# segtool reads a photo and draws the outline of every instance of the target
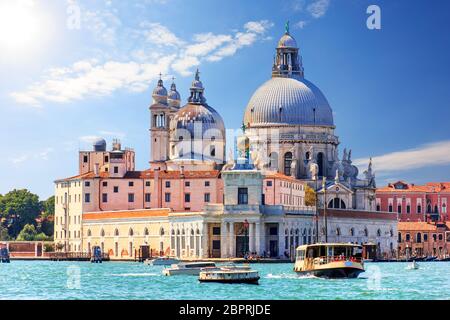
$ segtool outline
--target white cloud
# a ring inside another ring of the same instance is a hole
[[[307,6],[307,10],[311,15],[314,18],[319,18],[325,15],[328,9],[330,4],[330,0],[315,0]]]
[[[299,22],[295,23],[294,27],[301,29],[305,28],[308,23],[308,21],[307,21],[301,20],[303,21],[297,21]]]
[[[28,161],[28,155],[19,155],[21,156],[14,157],[9,159],[12,164],[14,165],[18,165],[26,161],[27,159]]]
[[[146,90],[151,81],[157,79],[159,72],[167,73],[174,56],[168,56],[160,59],[155,64],[128,62],[107,61],[106,63],[97,65],[90,65],[84,62],[78,62],[68,68],[64,68],[60,70],[53,69],[44,81],[33,84],[23,92],[14,92],[10,95],[19,103],[25,103],[34,106],[40,106],[42,101],[46,101],[60,103],[66,103],[83,99],[90,96],[107,96],[120,89],[125,89],[134,92],[141,92]]]
[[[450,141],[443,141],[424,145],[423,145],[416,148],[402,151],[394,152],[379,156],[373,158],[373,166],[377,173],[395,172],[434,166],[446,165],[450,165]],[[354,160],[355,165],[361,168],[366,168],[369,161],[370,160],[366,158]]]
[[[144,37],[146,41],[155,44],[159,46],[174,46],[176,47],[181,46],[185,43],[180,39],[166,27],[158,23],[143,22],[139,25],[143,30],[137,32],[141,32]]]
[[[142,92],[148,89],[151,82],[157,79],[160,72],[164,74],[175,72],[183,76],[191,75],[194,67],[198,67],[203,61],[216,62],[236,54],[238,50],[252,45],[259,40],[264,40],[266,31],[274,25],[266,20],[247,22],[244,26],[244,31],[234,31],[229,34],[200,33],[193,36],[193,40],[189,42],[180,39],[166,27],[158,23],[145,22],[140,24],[141,29],[130,32],[135,38],[136,42],[143,45],[139,48],[134,48],[126,54],[127,58],[125,62],[111,59],[101,62],[99,58],[80,60],[67,67],[49,69],[40,81],[34,83],[24,90],[11,93],[11,97],[18,103],[37,107],[41,107],[43,102],[68,103],[94,96],[107,96],[119,90],[126,90],[130,92]]]

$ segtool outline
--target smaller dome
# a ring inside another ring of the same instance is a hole
[[[176,87],[175,83],[173,83],[171,87],[171,89],[168,95],[168,99],[171,100],[181,100],[181,96],[177,90]]]
[[[153,90],[153,96],[167,96],[167,91],[163,84],[163,81],[159,79],[157,87]]]
[[[296,40],[288,33],[285,33],[281,38],[278,43],[278,48],[298,48]]]
[[[94,151],[98,152],[102,152],[106,151],[106,148],[107,144],[105,139],[101,138],[97,138],[97,139],[93,141],[93,147]]]

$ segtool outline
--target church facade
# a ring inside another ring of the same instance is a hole
[[[379,254],[392,255],[397,247],[397,215],[375,211],[375,178],[371,163],[361,179],[351,159],[351,151],[345,150],[339,159],[339,139],[336,135],[332,110],[321,90],[304,78],[304,68],[296,41],[287,30],[278,43],[272,70],[272,78],[258,89],[250,100],[243,117],[243,134],[237,138],[237,157],[232,154],[226,157],[226,135],[224,123],[220,115],[206,100],[205,90],[198,71],[192,83],[187,104],[181,107],[181,96],[173,83],[168,91],[161,78],[152,94],[153,101],[150,107],[150,169],[142,171],[135,170],[135,150],[122,147],[119,141],[114,142],[110,152],[105,141],[100,139],[94,143],[93,151],[82,151],[79,155],[79,175],[55,181],[55,242],[61,250],[71,252],[90,252],[93,246],[99,246],[114,259],[133,259],[141,246],[150,246],[153,255],[171,255],[187,259],[244,257],[248,254],[276,258],[291,258],[298,245],[320,241],[350,242],[375,245]],[[316,206],[306,206],[305,191],[308,186],[316,190],[317,196]]]

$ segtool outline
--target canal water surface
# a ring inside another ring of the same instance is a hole
[[[297,276],[292,270],[293,264],[255,264],[251,266],[260,271],[261,280],[259,286],[242,284],[234,285],[227,284],[199,283],[196,276],[180,276],[166,277],[161,274],[163,267],[132,263],[109,262],[101,264],[41,261],[13,261],[9,264],[0,264],[0,299],[115,299],[170,299],[174,300],[193,299],[221,300],[234,299],[243,300],[266,299],[334,299],[354,300],[365,299],[400,299],[404,300],[419,299],[450,299],[450,262],[422,262],[418,270],[409,270],[406,263],[366,263],[366,272],[360,275],[358,279],[330,280]]]

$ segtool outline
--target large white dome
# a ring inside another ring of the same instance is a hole
[[[253,95],[245,111],[244,120],[245,125],[256,126],[279,125],[309,125],[334,126],[332,110],[327,100],[321,91],[315,85],[303,78],[298,79],[292,78],[274,77],[261,86]]]

